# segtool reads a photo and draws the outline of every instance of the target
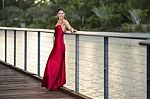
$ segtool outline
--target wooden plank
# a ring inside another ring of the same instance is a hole
[[[28,76],[11,69],[12,68],[7,67],[3,64],[0,64],[0,99],[11,99],[9,98],[18,99],[77,99],[77,98],[64,93],[58,90],[59,91],[49,91],[45,88],[41,87],[41,82],[30,77],[28,77]]]

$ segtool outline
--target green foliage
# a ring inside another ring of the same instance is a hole
[[[48,0],[50,1],[44,0],[39,1],[35,0],[5,0],[5,7],[3,10],[2,6],[3,2],[0,0],[0,25],[5,26],[15,26],[20,27],[21,22],[22,23],[26,23],[26,27],[39,28],[46,28],[53,29],[53,28],[57,21],[56,14],[56,9],[59,7],[64,7],[67,19],[73,27],[79,30],[98,31],[144,31],[145,28],[145,32],[149,31],[150,17],[150,4],[149,0],[96,0]],[[133,25],[136,24],[138,25]]]
[[[126,24],[128,23],[122,25],[122,27],[123,31],[126,32],[149,32],[150,30],[150,24],[142,24],[138,25],[134,24]]]
[[[6,26],[10,26],[8,25],[14,26],[18,26],[18,24],[21,14],[22,16],[23,11],[20,9],[14,6],[9,6],[11,7],[7,7],[1,10],[0,11],[0,21],[1,19],[0,23],[2,24],[2,20],[4,20],[5,27]]]
[[[144,19],[147,15],[145,10],[137,9],[131,9],[133,10],[129,10],[130,16],[127,17],[134,23],[132,24],[136,24],[139,25],[141,23],[142,19]]]
[[[122,17],[118,14],[119,15],[115,14],[117,15],[113,15],[106,17],[105,16],[99,17],[93,16],[88,19],[88,27],[90,30],[103,31],[118,31],[120,30],[116,30],[115,26],[116,27],[119,27],[121,23],[122,19]]]

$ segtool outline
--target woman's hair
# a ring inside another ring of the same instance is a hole
[[[61,11],[65,12],[64,8],[61,7],[57,9],[56,12],[57,14],[60,10]]]

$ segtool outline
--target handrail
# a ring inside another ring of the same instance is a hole
[[[122,32],[95,32],[91,31],[93,32],[89,31],[78,31],[75,33],[70,33],[68,30],[65,34],[71,35],[75,35],[79,34],[77,35],[93,36],[109,37],[124,38],[140,39],[150,39],[150,33],[144,33],[136,32],[134,33],[130,32],[126,33]],[[8,29],[6,30],[11,30],[24,31],[28,31],[37,32],[37,31],[41,32],[50,33],[54,33],[54,30],[46,29],[39,29],[27,28],[23,28],[9,27],[0,27],[1,31],[3,28],[3,30]]]

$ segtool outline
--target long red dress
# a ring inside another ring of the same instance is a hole
[[[65,47],[63,34],[64,34],[63,30],[61,26],[62,25],[58,25],[54,27],[55,31],[55,40],[53,48],[51,52],[47,61],[47,62],[43,78],[42,83],[42,85],[40,86],[45,87],[50,90],[56,90],[60,87],[64,85],[66,82],[65,66]]]

